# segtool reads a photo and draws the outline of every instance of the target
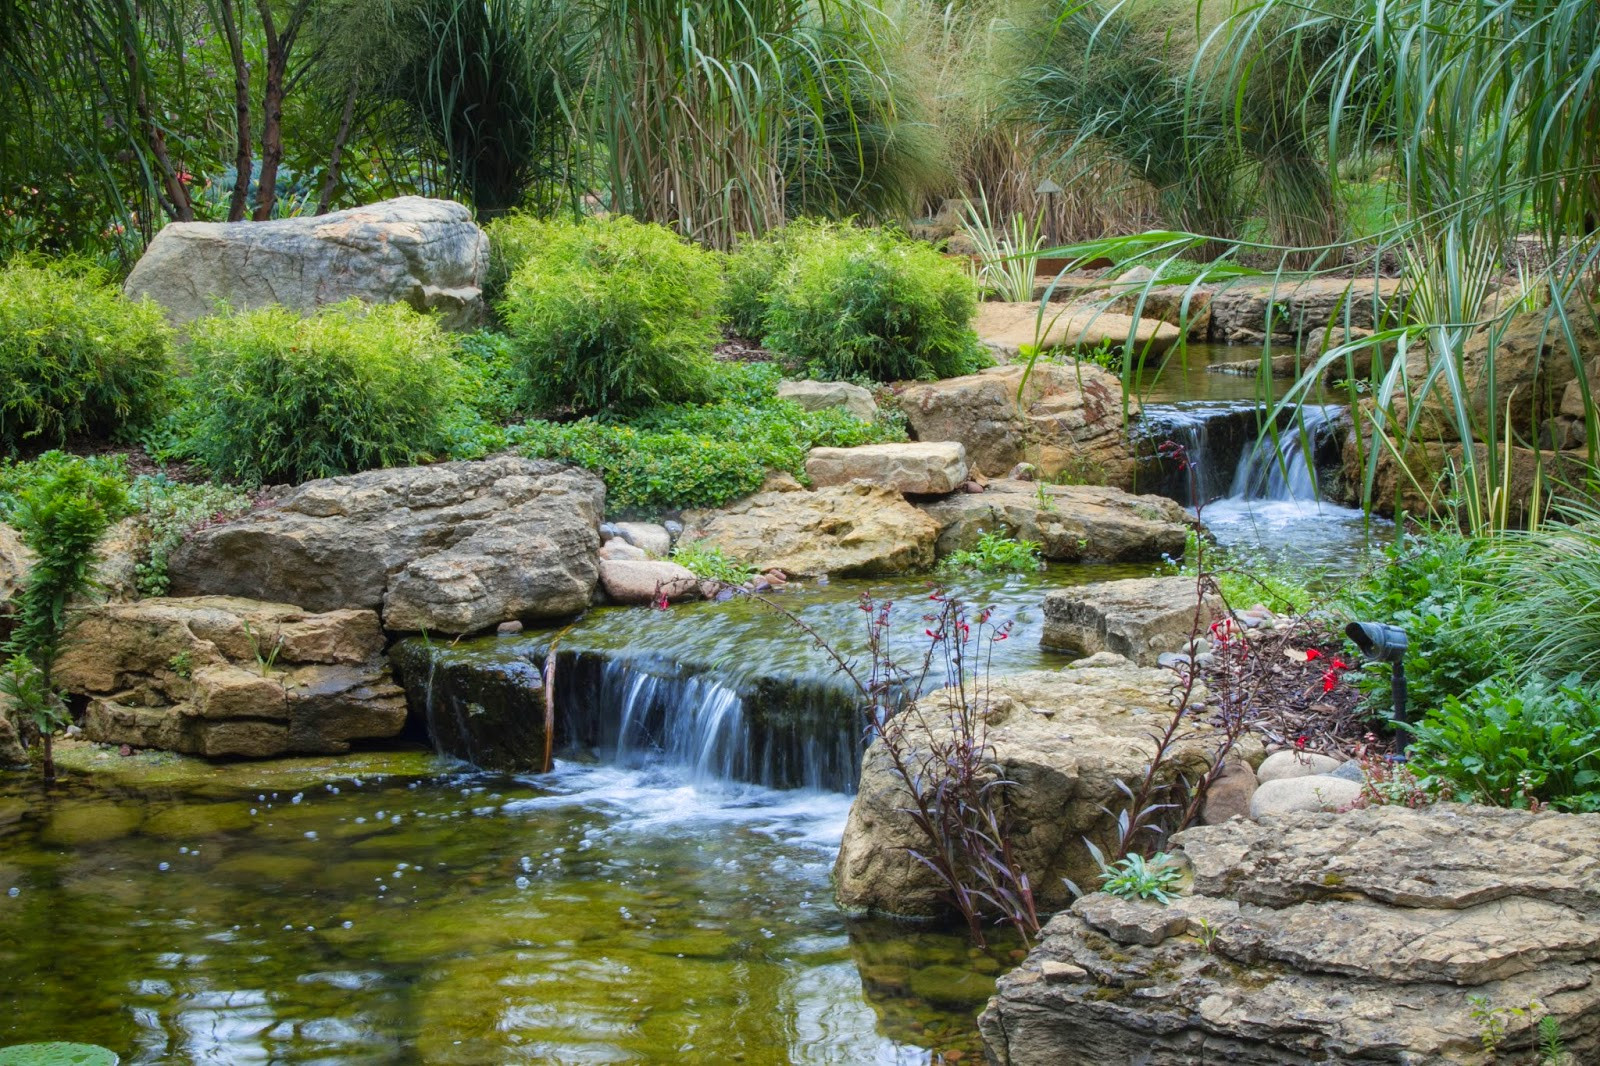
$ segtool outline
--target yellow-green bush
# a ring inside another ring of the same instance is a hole
[[[525,237],[526,260],[512,272],[500,310],[508,326],[523,375],[524,401],[534,411],[562,407],[598,412],[637,410],[660,403],[696,401],[710,397],[714,367],[712,352],[721,335],[719,306],[723,283],[718,256],[686,242],[663,227],[623,219],[536,222],[537,232]]]
[[[458,404],[457,376],[450,342],[434,320],[400,305],[368,307],[352,299],[303,318],[278,306],[195,322],[189,348],[195,372],[194,416],[188,450],[217,475],[252,483],[293,482],[415,462],[444,450],[446,422]]]
[[[122,439],[135,434],[164,411],[172,368],[169,331],[159,307],[150,301],[131,302],[101,273],[81,264],[17,258],[0,269],[0,450],[13,452],[24,446],[62,443],[71,435]]]

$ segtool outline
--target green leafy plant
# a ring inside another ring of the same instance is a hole
[[[805,454],[815,446],[846,447],[906,439],[903,421],[890,415],[868,423],[839,410],[808,412],[775,396],[779,370],[768,365],[724,366],[721,376],[721,392],[715,403],[663,405],[634,415],[626,424],[589,418],[567,423],[533,421],[518,430],[523,454],[577,463],[600,474],[607,484],[609,506],[624,512],[649,513],[689,506],[715,506],[758,490],[770,470],[783,470],[803,477]]]
[[[1543,1006],[1536,1000],[1530,1000],[1526,1006],[1497,1007],[1487,995],[1480,994],[1468,996],[1469,1016],[1479,1027],[1480,1046],[1492,1055],[1506,1039],[1508,1022],[1513,1019],[1523,1018],[1542,1010]]]
[[[930,248],[882,230],[841,230],[830,239],[806,242],[795,257],[784,283],[770,297],[766,345],[820,379],[869,379],[875,381],[952,377],[987,365],[970,321],[976,306],[975,285],[969,276]]]
[[[168,666],[179,678],[187,680],[192,678],[193,672],[193,658],[190,651],[185,650],[176,653],[168,659]]]
[[[1490,610],[1480,619],[1483,632],[1505,641],[1522,661],[1524,673],[1540,672],[1553,677],[1577,672],[1589,680],[1600,680],[1600,506],[1569,500],[1557,506],[1557,520],[1526,531],[1505,533],[1488,559],[1484,593],[1500,590]]]
[[[274,668],[277,659],[284,649],[286,641],[280,629],[270,645],[264,649],[260,638],[248,621],[244,621],[243,626],[261,677],[268,677]]]
[[[977,205],[969,199],[963,199],[965,213],[961,221],[962,231],[977,249],[978,259],[976,277],[980,286],[1000,300],[1014,302],[1033,301],[1037,270],[1037,253],[1044,244],[1039,217],[1031,219],[1020,213],[1013,215],[1009,226],[997,226],[992,216],[987,195],[981,189]]]
[[[1540,1066],[1562,1066],[1566,1054],[1560,1019],[1553,1015],[1545,1015],[1538,1022]]]
[[[1032,572],[1043,568],[1041,546],[1038,542],[1017,538],[1000,532],[988,531],[982,533],[973,548],[954,551],[940,563],[940,569],[948,572],[970,570],[991,574]]]
[[[173,373],[169,331],[160,308],[152,302],[127,300],[108,277],[85,264],[16,259],[0,267],[0,387],[0,449],[14,451],[31,443],[62,444],[72,435],[125,439],[153,421],[166,408],[168,380]]]
[[[37,558],[15,597],[16,623],[3,650],[7,657],[0,679],[0,691],[11,698],[43,740],[43,770],[46,781],[54,781],[53,734],[68,722],[66,707],[51,678],[60,640],[67,628],[69,603],[92,590],[97,544],[108,528],[129,510],[123,481],[82,463],[65,463],[8,499],[3,516]]]
[[[240,514],[250,507],[250,496],[235,487],[212,484],[182,484],[160,474],[139,476],[129,488],[129,501],[138,519],[143,540],[143,558],[135,567],[135,580],[140,594],[148,596],[164,596],[169,588],[168,564],[171,555],[189,533],[209,523]]]
[[[443,451],[445,421],[459,394],[449,342],[435,320],[400,305],[369,307],[350,300],[303,318],[278,306],[194,322],[189,350],[196,370],[193,403],[199,409],[188,450],[216,475],[251,483],[294,482],[407,464]]]
[[[708,542],[681,542],[673,549],[672,560],[692,571],[698,578],[734,586],[741,585],[753,575],[754,568],[730,559],[721,548]]]
[[[573,408],[588,412],[633,412],[655,404],[709,399],[712,391],[713,347],[720,339],[721,270],[716,255],[688,243],[665,228],[618,219],[544,222],[526,260],[511,276],[500,308],[512,336],[522,377],[522,398],[529,409]]]
[[[1484,541],[1435,530],[1425,536],[1406,535],[1385,550],[1382,562],[1361,578],[1339,587],[1333,608],[1347,619],[1380,621],[1399,626],[1409,634],[1405,664],[1411,705],[1419,711],[1440,707],[1450,696],[1459,696],[1496,673],[1516,665],[1505,633],[1485,625],[1497,603],[1489,578],[1493,557]],[[1365,667],[1356,682],[1373,706],[1388,706],[1390,680],[1387,666],[1374,664]]]
[[[1126,899],[1154,900],[1163,905],[1170,904],[1174,897],[1172,891],[1182,879],[1183,871],[1165,852],[1158,852],[1147,859],[1136,851],[1108,865],[1099,850],[1090,844],[1091,853],[1100,867],[1101,890],[1111,895]]]
[[[801,218],[771,230],[759,238],[743,235],[724,259],[725,287],[723,291],[722,309],[730,328],[741,337],[760,340],[768,331],[770,301],[783,282],[798,249],[809,242],[831,239],[837,232],[837,226],[827,221]]]
[[[1492,805],[1515,807],[1550,806],[1563,811],[1600,811],[1600,683],[1584,684],[1576,674],[1560,682],[1538,677],[1520,682],[1504,677],[1492,678],[1458,698],[1452,695],[1413,726],[1412,762],[1423,774],[1452,783],[1460,792]]]

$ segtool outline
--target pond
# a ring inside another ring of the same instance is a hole
[[[217,781],[74,781],[50,795],[13,777],[0,784],[0,966],[7,1010],[0,1016],[0,1044],[61,1037],[102,1043],[134,1063],[918,1063],[980,1059],[973,1019],[1002,968],[1015,964],[1014,944],[978,952],[958,936],[848,920],[833,905],[828,877],[850,800],[845,795],[705,781],[658,762],[625,768],[565,763],[538,780],[452,771],[421,756],[381,756],[336,771],[235,768]]]

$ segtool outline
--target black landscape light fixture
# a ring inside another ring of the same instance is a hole
[[[1404,724],[1407,698],[1404,659],[1408,644],[1408,637],[1404,630],[1390,624],[1370,622],[1350,622],[1344,631],[1366,658],[1392,664],[1392,691],[1393,719]]]

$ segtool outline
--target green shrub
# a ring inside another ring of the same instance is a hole
[[[189,451],[216,475],[247,482],[300,481],[410,463],[438,453],[445,448],[444,423],[460,396],[449,342],[434,320],[400,305],[369,307],[350,300],[304,318],[278,307],[201,320],[193,325],[190,347],[195,373],[194,403],[198,409]]]
[[[806,368],[813,377],[883,381],[950,377],[973,371],[986,363],[970,322],[976,307],[975,283],[962,269],[930,248],[884,231],[839,230],[828,238],[805,242],[769,301],[767,346]]]
[[[1496,607],[1486,580],[1493,557],[1482,542],[1451,533],[1435,532],[1420,537],[1409,536],[1386,550],[1384,563],[1362,579],[1344,585],[1334,607],[1348,620],[1383,622],[1399,626],[1409,634],[1405,664],[1411,705],[1420,712],[1442,707],[1449,697],[1462,695],[1477,684],[1515,665],[1503,633],[1483,624]],[[1390,685],[1388,666],[1368,664],[1357,683],[1373,705],[1388,707]]]
[[[1036,572],[1044,565],[1039,542],[1018,539],[1002,533],[983,532],[973,548],[954,551],[941,562],[940,569],[947,572],[973,570],[990,574]]]
[[[716,365],[711,352],[721,336],[718,310],[723,282],[718,257],[683,240],[661,226],[642,225],[626,217],[600,221],[541,223],[527,260],[512,274],[501,309],[517,350],[525,405],[534,410],[566,408],[595,412],[635,411],[655,404],[709,399]]]
[[[216,520],[237,515],[250,508],[250,497],[235,487],[213,484],[185,484],[172,481],[164,475],[143,475],[134,480],[129,490],[129,501],[139,521],[143,546],[141,560],[135,566],[135,580],[139,593],[146,596],[165,596],[170,584],[168,569],[170,557],[188,533]]]
[[[1585,684],[1576,674],[1559,682],[1537,677],[1520,683],[1507,678],[1493,678],[1460,697],[1451,696],[1411,728],[1415,738],[1411,751],[1414,766],[1429,777],[1451,783],[1457,792],[1497,806],[1528,807],[1535,800],[1564,811],[1600,811],[1600,684]]]
[[[614,511],[646,513],[691,506],[715,506],[758,489],[771,468],[803,475],[805,455],[814,446],[844,447],[906,439],[903,422],[892,416],[868,423],[839,410],[808,412],[774,395],[780,374],[775,367],[759,365],[724,367],[722,391],[715,403],[667,405],[646,411],[625,424],[588,418],[564,424],[536,421],[517,428],[525,455],[574,462],[596,472],[606,481],[609,505]]]
[[[29,441],[60,444],[73,434],[124,440],[152,421],[165,409],[167,381],[173,373],[169,331],[159,307],[150,301],[131,302],[101,273],[83,265],[16,259],[0,268],[0,413],[0,449],[15,451]]]
[[[741,337],[758,340],[767,334],[770,302],[773,294],[780,288],[797,251],[808,243],[828,240],[837,236],[838,224],[822,220],[798,219],[757,238],[743,237],[725,260],[725,283],[722,308],[730,328]]]
[[[445,453],[455,459],[478,459],[490,453],[512,447],[520,438],[520,426],[513,423],[524,415],[520,400],[521,380],[511,339],[504,334],[485,330],[461,335],[455,339],[455,359],[460,398],[447,415],[443,429]]]
[[[741,585],[754,574],[753,567],[733,561],[719,547],[707,542],[680,542],[673,550],[672,559],[694,573],[698,578],[730,585]]]
[[[484,290],[485,298],[493,304],[502,298],[511,275],[531,258],[543,239],[544,222],[537,217],[517,212],[512,212],[495,219],[484,227],[489,243],[489,263],[485,278]]]

